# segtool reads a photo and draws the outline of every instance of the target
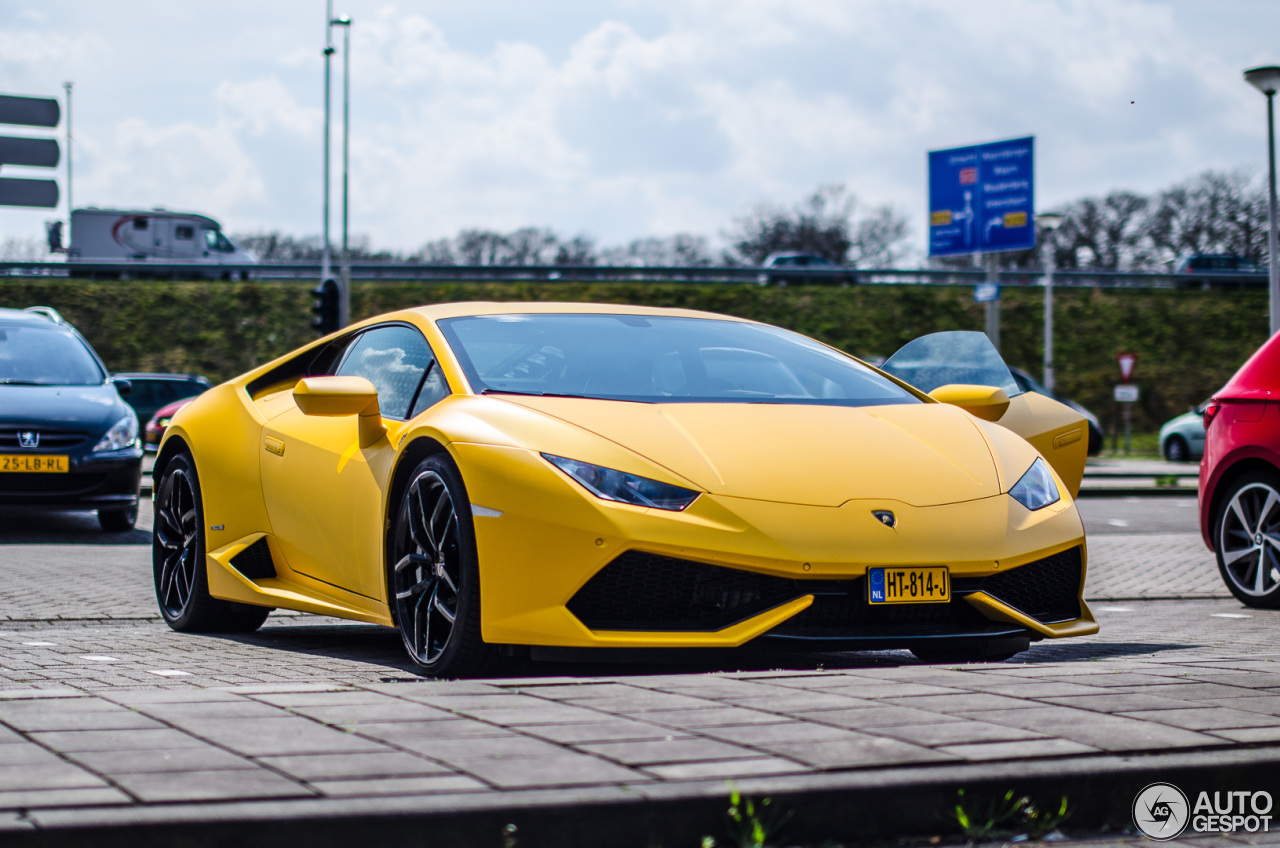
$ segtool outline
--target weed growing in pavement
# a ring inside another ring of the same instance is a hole
[[[742,796],[733,782],[729,780],[730,804],[726,814],[726,825],[732,839],[738,848],[770,848],[770,841],[792,817],[794,811],[784,811],[772,805],[772,799],[766,797],[757,805],[752,799]],[[713,836],[704,836],[700,848],[715,848],[718,844]]]
[[[977,803],[970,810],[966,803],[964,790],[960,788],[953,816],[955,820],[971,843],[985,840],[1006,838],[1022,835],[1036,840],[1053,831],[1071,815],[1067,797],[1063,796],[1056,811],[1039,807],[1027,796],[1016,797],[1012,788],[1002,796],[993,796],[982,811]]]

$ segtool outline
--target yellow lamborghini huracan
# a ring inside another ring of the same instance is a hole
[[[565,657],[575,649],[761,647],[836,650],[908,648],[924,660],[1005,659],[1036,640],[1094,633],[1098,628],[1082,596],[1086,563],[1084,530],[1073,501],[1084,468],[1087,434],[1082,416],[1045,396],[1020,393],[998,353],[980,333],[941,333],[912,341],[879,369],[797,334],[755,322],[686,310],[579,304],[453,303],[398,312],[363,321],[208,391],[174,416],[155,462],[154,576],[159,607],[170,626],[179,631],[248,631],[261,625],[271,608],[287,608],[398,627],[411,658],[430,675],[459,676],[491,671],[506,657]]]

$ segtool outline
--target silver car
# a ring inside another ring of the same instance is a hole
[[[1195,409],[1172,419],[1163,425],[1159,434],[1161,453],[1168,461],[1175,462],[1197,461],[1202,457],[1204,449],[1205,431],[1203,420],[1203,412],[1207,401]]]

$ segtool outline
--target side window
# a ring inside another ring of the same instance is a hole
[[[446,397],[451,393],[450,389],[442,374],[438,362],[433,362],[422,385],[409,416],[411,418],[416,416]]]
[[[369,379],[378,390],[380,408],[384,416],[397,419],[406,419],[425,374],[433,360],[433,355],[424,338],[416,329],[400,325],[373,328],[363,333],[350,348],[336,372],[337,376],[360,376]]]

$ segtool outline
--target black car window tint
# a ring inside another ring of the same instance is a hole
[[[433,361],[423,381],[408,417],[415,417],[452,393],[441,371],[438,362]]]
[[[134,407],[146,407],[159,405],[156,400],[156,389],[154,381],[143,379],[130,379],[131,389],[127,401]]]
[[[86,344],[73,334],[56,329],[39,326],[24,326],[0,325],[0,384],[65,385],[96,385],[104,382],[105,376]]]
[[[919,402],[917,398],[880,374],[845,355],[796,334],[768,326],[726,320],[660,316],[593,314],[517,314],[444,319],[438,322],[475,392],[561,395],[661,403],[773,403],[862,406]]]
[[[424,374],[433,359],[431,351],[424,338],[416,329],[402,324],[375,328],[363,333],[350,348],[336,372],[338,376],[360,376],[369,379],[378,391],[380,408],[385,418],[406,419]]]

